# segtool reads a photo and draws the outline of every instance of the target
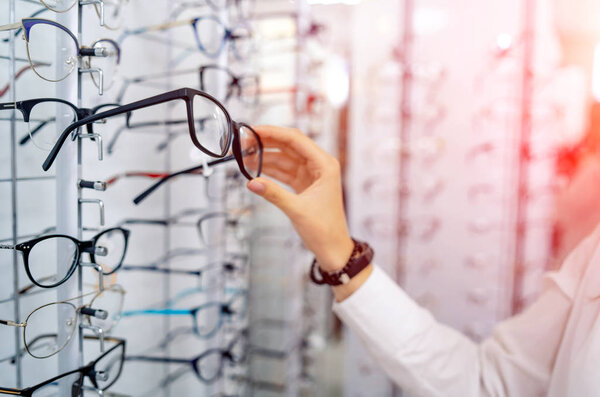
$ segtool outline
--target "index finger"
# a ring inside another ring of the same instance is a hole
[[[313,141],[297,129],[262,125],[253,127],[263,142],[265,147],[275,147],[284,148],[293,152],[306,161],[311,161],[320,164],[325,164],[329,155]]]

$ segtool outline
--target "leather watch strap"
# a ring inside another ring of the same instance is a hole
[[[347,263],[341,270],[334,272],[324,272],[318,265],[316,258],[313,260],[310,271],[310,277],[313,282],[320,285],[326,284],[334,286],[343,285],[349,283],[351,279],[359,273],[370,264],[374,256],[374,252],[370,246],[367,243],[358,241],[353,239],[354,245],[353,251]]]

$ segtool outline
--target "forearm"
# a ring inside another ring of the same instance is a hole
[[[373,266],[370,276],[343,301],[334,304],[334,310],[346,325],[356,333],[368,351],[395,383],[410,395],[419,396],[459,396],[464,397],[528,395],[539,395],[545,391],[559,341],[562,327],[569,310],[569,300],[556,288],[549,288],[533,306],[521,315],[505,322],[498,326],[493,336],[479,346],[458,332],[438,322],[424,309],[417,304],[379,268]]]

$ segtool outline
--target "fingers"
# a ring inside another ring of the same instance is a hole
[[[288,173],[275,168],[268,168],[263,170],[263,174],[273,178],[282,183],[290,186],[294,187],[295,180],[296,178],[292,175]]]
[[[319,164],[326,164],[329,156],[326,152],[298,130],[294,129],[271,126],[257,126],[253,127],[260,137],[265,147],[277,147],[286,152],[292,152],[305,160]]]
[[[300,167],[304,166],[304,162],[295,157],[285,153],[267,152],[263,152],[263,168],[276,168],[281,170],[285,172],[295,173]]]
[[[296,210],[296,195],[293,193],[287,190],[275,182],[265,178],[259,177],[248,182],[247,185],[248,189],[254,193],[261,196],[282,210],[288,217],[292,217]]]

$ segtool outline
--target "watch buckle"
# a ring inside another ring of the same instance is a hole
[[[350,281],[351,280],[348,274],[346,273],[342,273],[339,278],[339,282],[340,282],[344,285],[348,284]]]

